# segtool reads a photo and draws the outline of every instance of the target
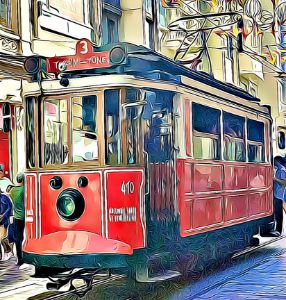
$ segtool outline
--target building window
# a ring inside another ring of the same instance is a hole
[[[35,8],[38,8],[36,13],[38,14],[38,21],[40,28],[63,35],[78,39],[86,38],[91,40],[92,36],[92,28],[90,22],[90,13],[89,0],[84,0],[80,1],[76,0],[65,0],[61,1],[55,0],[43,0],[41,1],[36,1],[38,5],[35,5]],[[37,34],[41,35],[40,30]]]
[[[167,9],[163,7],[162,2],[163,1],[159,1],[159,14],[158,18],[159,24],[161,27],[167,28],[173,18],[175,19],[178,17],[182,17],[182,14],[180,10],[178,9],[172,10],[174,9]],[[194,7],[195,4],[196,6],[196,2],[192,2],[187,5],[190,7]]]
[[[224,81],[229,83],[233,83],[234,81],[234,77],[233,66],[234,62],[233,57],[233,41],[231,37],[227,35],[222,37],[222,45],[225,50],[224,49],[223,56],[223,61],[224,77]]]
[[[115,42],[116,38],[116,24],[114,20],[107,18],[107,22],[108,34],[108,43],[111,43]]]
[[[17,4],[18,0],[0,0],[0,27],[9,31],[13,31],[14,33],[18,33],[18,27],[17,8]]]
[[[204,106],[199,104],[193,103],[192,107],[193,129],[193,148],[194,158],[199,159],[220,159],[220,122],[220,117],[221,113],[219,110]]]
[[[11,0],[0,0],[0,25],[11,29],[12,25],[11,20]]]
[[[249,84],[249,92],[252,96],[256,97],[257,95],[257,85],[250,81]]]
[[[146,46],[149,48],[154,50],[155,49],[154,34],[154,21],[148,18],[147,17],[145,24],[145,28]]]
[[[286,83],[284,80],[280,82],[279,87],[279,91],[278,89],[280,100],[280,102],[285,105],[286,103]]]
[[[103,45],[119,42],[119,27],[120,15],[115,14],[110,11],[104,10],[103,13],[103,18],[102,22],[103,26]]]
[[[153,4],[154,6],[154,1],[152,0],[145,0],[145,11],[146,15],[145,30],[145,45],[151,49],[155,49],[154,36],[154,30],[155,26],[154,21],[154,9]]]
[[[81,23],[86,23],[84,18],[85,16],[84,9],[85,11],[85,2],[87,1],[69,0],[60,1],[56,0],[49,0],[48,2],[48,6],[50,10],[54,10],[55,11],[59,14],[64,16],[69,17],[70,20],[75,21]]]
[[[146,13],[150,15],[152,19],[153,17],[153,0],[145,0],[145,9]]]
[[[246,91],[248,91],[248,85],[246,81],[241,81],[240,84],[242,88]]]

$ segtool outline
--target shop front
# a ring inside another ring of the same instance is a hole
[[[4,168],[4,176],[9,178],[13,181],[18,172],[24,171],[25,161],[24,142],[24,129],[22,125],[23,108],[21,94],[22,86],[24,78],[23,68],[18,64],[17,68],[13,63],[13,59],[9,65],[0,64],[0,162],[1,168]]]

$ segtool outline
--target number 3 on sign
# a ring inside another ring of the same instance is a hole
[[[131,181],[127,181],[129,182],[122,182],[121,188],[121,192],[125,195],[132,194],[134,193],[134,183]]]
[[[79,42],[81,43],[80,44],[82,48],[83,49],[79,52],[82,54],[86,54],[88,51],[88,46],[87,41],[83,40]]]

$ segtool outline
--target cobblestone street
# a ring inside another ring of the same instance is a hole
[[[83,299],[168,299],[172,300],[183,299],[248,299],[252,300],[265,299],[286,299],[286,237],[273,242],[269,239],[262,240],[263,246],[235,257],[230,264],[199,280],[186,282],[187,281],[168,281],[153,285],[135,285],[131,280],[124,278],[96,285]],[[0,299],[13,299],[17,300],[32,299],[53,299],[53,295],[57,295],[56,299],[79,299],[79,297],[72,293],[58,293],[52,294],[46,290],[46,284],[49,280],[45,278],[36,278],[29,276],[30,269],[21,270],[17,267],[15,258],[11,258],[9,261],[1,262],[0,269]]]
[[[269,249],[269,256],[256,263],[254,266],[247,269],[243,273],[236,277],[227,281],[196,298],[197,299],[254,299],[286,299],[286,240],[283,239],[278,242],[276,242],[265,247],[265,249]]]
[[[240,257],[234,261],[232,266],[220,272],[214,274],[193,285],[182,290],[171,298],[174,299],[248,299],[254,300],[259,299],[286,299],[286,282],[285,278],[286,272],[286,239],[284,238],[272,243],[271,243],[252,252]]]

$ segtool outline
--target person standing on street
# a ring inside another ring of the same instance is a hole
[[[274,214],[276,222],[276,231],[278,231],[281,235],[283,228],[283,209],[286,214],[286,158],[280,157],[282,156],[278,156],[274,158],[274,168],[275,172],[274,177],[274,187],[273,185],[274,193]]]
[[[23,236],[24,232],[25,220],[24,197],[24,173],[19,173],[16,178],[17,182],[20,185],[14,186],[12,187],[10,191],[10,196],[12,200],[13,204],[14,213],[13,224],[13,237],[16,247],[17,256],[18,260],[18,265],[23,265],[22,248]]]
[[[9,254],[11,257],[12,253],[12,249],[9,243],[8,238],[8,228],[10,224],[10,218],[12,214],[12,205],[11,201],[8,196],[3,193],[1,189],[0,190],[0,246],[1,260],[5,260],[9,259]]]
[[[3,193],[7,193],[9,191],[9,187],[13,185],[10,179],[6,177],[5,178],[4,169],[4,165],[2,164],[0,164],[0,189],[1,189]]]

